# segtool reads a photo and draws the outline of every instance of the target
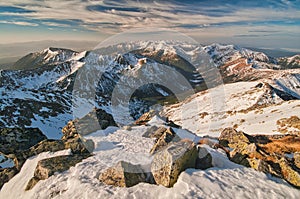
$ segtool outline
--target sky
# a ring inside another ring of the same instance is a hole
[[[276,49],[277,48],[300,51],[300,0],[254,0],[250,1],[238,0],[193,0],[189,1],[177,0],[162,1],[140,0],[130,0],[110,1],[106,0],[100,1],[92,0],[0,0],[0,44],[48,40],[101,41],[122,32],[146,27],[155,30],[159,28],[180,32],[204,44],[215,43],[213,42],[238,44],[245,46]]]

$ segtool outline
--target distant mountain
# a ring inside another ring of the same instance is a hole
[[[91,111],[89,107],[95,107],[104,111],[108,115],[118,112],[118,120],[126,124],[130,121],[123,106],[127,99],[117,98],[116,102],[111,101],[117,86],[121,89],[120,97],[129,95],[129,107],[131,116],[136,119],[156,104],[173,103],[177,101],[173,90],[163,84],[168,85],[182,93],[191,93],[206,90],[208,81],[217,82],[212,86],[217,86],[220,82],[228,83],[240,81],[254,81],[267,79],[273,82],[278,82],[273,86],[288,97],[286,99],[299,98],[299,65],[294,65],[299,62],[299,57],[275,59],[270,57],[263,53],[250,50],[231,45],[214,44],[205,46],[174,42],[159,41],[145,42],[124,43],[91,51],[77,52],[67,49],[49,48],[37,53],[31,53],[17,61],[14,65],[15,70],[2,70],[0,77],[1,106],[0,111],[0,127],[39,127],[49,138],[57,138],[61,136],[61,129],[69,121],[77,117],[82,118]],[[220,72],[220,79],[216,79],[215,70]],[[208,60],[208,63],[201,63],[201,60]],[[116,108],[112,103],[121,105]],[[184,81],[179,81],[181,77]]]

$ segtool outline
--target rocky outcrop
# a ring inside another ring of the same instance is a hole
[[[79,154],[81,155],[78,154],[74,155],[70,155],[58,156],[41,160],[39,161],[37,165],[34,173],[34,177],[29,181],[25,189],[25,190],[29,190],[33,188],[40,180],[44,180],[49,178],[50,176],[54,175],[55,172],[62,172],[66,170],[80,162],[84,159],[90,156],[90,154],[83,154],[85,155]]]
[[[23,165],[27,159],[31,157],[47,151],[56,152],[61,150],[70,149],[74,156],[70,156],[68,160],[70,160],[72,166],[72,158],[81,159],[78,157],[85,158],[91,154],[94,148],[94,143],[90,140],[85,140],[82,136],[75,132],[70,137],[70,134],[63,136],[62,140],[49,140],[43,135],[39,129],[29,128],[24,129],[16,128],[10,129],[1,129],[0,143],[1,141],[0,149],[4,156],[13,160],[14,164],[14,167],[1,170],[0,174],[1,182],[0,187],[11,178],[20,171]],[[29,183],[34,184],[36,177]],[[59,159],[54,163],[57,163]]]
[[[152,164],[151,165],[151,171],[157,184],[162,185],[166,187],[172,187],[176,182],[180,173],[188,168],[195,168],[196,160],[198,156],[197,146],[192,142],[182,141],[173,144],[169,146],[165,149],[159,152],[154,155]]]
[[[121,161],[114,166],[107,169],[107,170],[100,174],[99,179],[102,182],[108,185],[116,186],[121,187],[130,187],[142,182],[153,184],[155,183],[152,173],[150,171],[150,166],[148,165],[136,165],[123,161]]]
[[[273,175],[284,179],[291,184],[296,187],[300,187],[300,170],[298,166],[298,154],[300,151],[300,137],[293,135],[258,135],[252,136],[236,130],[232,128],[224,129],[219,138],[219,143],[225,147],[230,147],[231,149],[229,156],[230,160],[234,162],[245,166],[250,167],[262,172],[269,173]],[[287,157],[287,154],[294,154],[293,158]]]
[[[17,152],[26,150],[43,140],[47,139],[47,137],[37,128],[4,128],[0,129],[0,151],[5,154],[12,154],[17,153]]]
[[[74,135],[78,134],[85,135],[89,134],[98,130],[104,129],[108,127],[109,126],[117,126],[112,116],[101,109],[94,109],[94,110],[87,114],[87,115],[80,119],[76,119],[72,121],[69,121],[67,125],[62,129],[63,135],[64,133],[63,139],[66,139],[74,137]]]

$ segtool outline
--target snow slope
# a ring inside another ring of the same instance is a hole
[[[282,118],[288,118],[292,116],[299,116],[300,110],[300,100],[283,101],[280,97],[273,93],[268,93],[269,89],[265,87],[261,88],[257,87],[261,82],[236,82],[238,83],[227,84],[202,92],[195,94],[183,102],[176,104],[164,107],[162,114],[171,120],[189,130],[200,135],[208,135],[218,137],[222,130],[227,127],[232,127],[236,125],[238,130],[242,130],[249,134],[272,134],[279,133],[276,121]]]
[[[75,199],[80,198],[97,198],[101,199],[110,198],[171,198],[277,198],[298,198],[300,191],[292,187],[280,179],[274,178],[252,169],[246,168],[229,161],[223,151],[218,151],[205,146],[213,154],[213,163],[214,167],[206,170],[201,170],[189,169],[182,173],[174,187],[170,188],[142,183],[130,188],[122,188],[109,186],[99,182],[98,177],[100,173],[110,166],[121,160],[125,160],[135,164],[140,163],[146,163],[150,161],[149,151],[153,143],[153,139],[141,137],[142,135],[150,126],[140,126],[138,127],[133,127],[131,131],[110,127],[107,129],[96,132],[86,137],[93,139],[96,145],[94,156],[88,158],[79,163],[74,167],[67,171],[53,175],[49,179],[41,181],[31,190],[25,192],[24,189],[29,179],[33,176],[33,172],[38,160],[60,154],[68,154],[68,151],[58,152],[54,154],[48,153],[43,153],[26,161],[20,173],[15,176],[12,180],[5,184],[0,193],[0,198],[12,199],[63,198]],[[148,124],[152,125],[162,122],[156,118]]]

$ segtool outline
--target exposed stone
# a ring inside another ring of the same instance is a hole
[[[150,166],[148,165],[134,165],[130,163],[122,161],[120,161],[114,166],[109,168],[99,175],[99,180],[102,182],[108,185],[116,186],[121,187],[131,187],[139,183],[143,182],[153,184],[155,184],[155,182],[151,172],[150,171]]]
[[[300,169],[299,169],[290,163],[284,158],[281,158],[279,162],[279,164],[281,168],[282,174],[284,179],[288,182],[294,186],[298,188],[300,188]]]
[[[65,149],[71,149],[72,153],[77,154],[92,153],[92,152],[94,149],[94,142],[92,140],[88,139],[88,140],[80,136],[78,136],[78,137],[70,139],[69,139],[64,143],[65,147]]]
[[[148,122],[156,115],[157,115],[157,112],[154,110],[150,110],[149,112],[145,113],[138,119],[133,123],[136,125],[144,125]]]
[[[248,138],[243,132],[235,130],[234,128],[225,128],[221,133],[221,134],[219,137],[219,143],[225,147],[227,147],[236,148],[238,144],[239,145],[245,146],[246,145],[249,143],[249,139]]]
[[[14,167],[12,168],[10,168],[0,169],[0,191],[2,187],[2,186],[12,178],[18,173],[18,170]]]
[[[171,142],[176,142],[180,141],[180,137],[178,137],[174,131],[173,131],[171,127],[166,128],[164,127],[159,127],[154,133],[149,136],[152,138],[156,138],[155,144],[154,145],[150,151],[150,154],[152,154],[158,151],[163,149],[164,148]]]
[[[221,143],[230,147],[233,149],[230,153],[230,160],[236,163],[249,167],[253,168],[259,171],[265,172],[284,179],[291,184],[296,187],[300,187],[299,151],[300,150],[299,137],[295,135],[261,135],[251,136],[246,134],[242,132],[238,132],[232,129],[225,129],[222,133],[219,139],[220,143]],[[293,154],[293,158],[284,157],[287,155],[285,154]]]
[[[0,151],[5,154],[14,154],[14,153],[28,149],[36,144],[41,141],[47,139],[47,137],[37,128],[2,128],[4,129],[0,129]]]
[[[39,161],[37,165],[34,173],[34,177],[29,181],[25,189],[26,190],[32,189],[38,181],[47,179],[51,176],[56,172],[62,172],[66,170],[80,162],[84,159],[90,156],[89,154],[84,155],[80,155],[74,154],[76,155],[68,155],[58,156],[41,160]]]
[[[213,167],[212,162],[212,156],[206,148],[201,146],[196,147],[198,148],[198,156],[196,160],[195,168],[197,169],[201,169],[204,170],[208,168]]]
[[[153,138],[153,136],[152,136],[154,133],[155,132],[160,128],[156,126],[152,126],[141,136],[144,137],[149,138]]]
[[[80,119],[76,119],[72,121],[68,122],[68,123],[62,130],[63,134],[64,134],[62,138],[64,141],[64,139],[73,138],[77,136],[77,134],[84,135],[85,135],[89,134],[98,130],[105,129],[109,126],[117,126],[112,116],[105,111],[101,109],[94,109],[94,110],[87,114],[87,115]]]
[[[198,156],[198,152],[196,146],[193,142],[183,141],[180,142],[172,143],[165,149],[155,154],[153,160],[151,167],[152,173],[157,184],[162,185],[166,187],[172,187],[176,182],[180,173],[188,168],[195,168],[196,160]]]

